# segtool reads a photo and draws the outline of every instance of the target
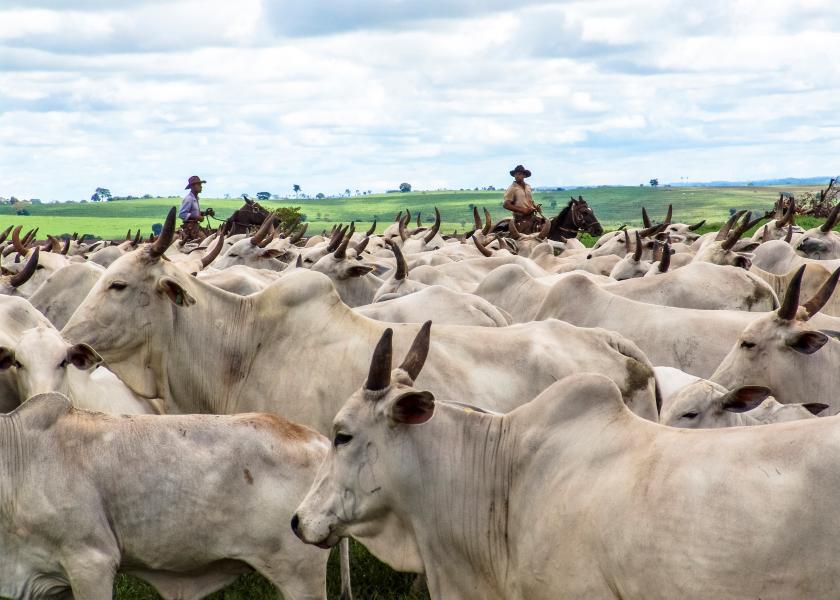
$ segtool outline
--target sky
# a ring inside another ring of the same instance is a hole
[[[415,189],[505,186],[516,163],[530,168],[532,186],[623,184],[636,185],[655,177],[662,182],[753,179],[829,175],[840,173],[840,59],[840,12],[833,0],[705,0],[588,0],[581,2],[474,0],[132,0],[0,0],[0,196],[67,200],[87,198],[101,185],[117,195],[180,195],[190,174],[206,178],[205,197],[266,191],[283,195],[298,183],[304,192],[332,194],[349,189],[384,191],[409,181]]]

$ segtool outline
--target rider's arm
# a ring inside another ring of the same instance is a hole
[[[532,213],[534,209],[533,207],[527,207],[516,202],[515,191],[511,186],[506,192],[504,198],[503,206],[505,209],[518,214],[528,215]]]

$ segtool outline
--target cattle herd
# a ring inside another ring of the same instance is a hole
[[[10,226],[0,244],[0,598],[111,599],[117,571],[145,579],[166,599],[199,599],[254,569],[276,585],[287,600],[324,599],[328,549],[340,543],[343,596],[350,597],[347,540],[351,536],[396,570],[423,573],[433,599],[514,599],[837,598],[840,594],[840,522],[831,507],[833,490],[840,490],[840,421],[840,332],[840,235],[833,231],[840,206],[822,226],[805,232],[795,225],[793,207],[761,215],[735,211],[719,231],[699,234],[700,224],[677,224],[670,208],[662,222],[605,233],[588,249],[576,239],[522,232],[475,217],[475,230],[459,236],[412,223],[408,210],[380,234],[345,225],[309,238],[295,226],[283,228],[272,215],[248,232],[176,242],[174,207],[159,237],[120,242],[38,239]]]

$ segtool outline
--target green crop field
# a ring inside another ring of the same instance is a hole
[[[535,200],[543,205],[545,214],[556,214],[568,200],[570,195],[582,195],[590,204],[605,228],[614,228],[623,223],[638,224],[641,218],[640,209],[645,206],[653,219],[663,217],[668,204],[674,204],[674,219],[681,222],[692,222],[704,219],[717,223],[724,221],[730,208],[763,210],[770,209],[782,190],[796,193],[807,190],[817,190],[819,185],[805,188],[769,187],[696,188],[604,187],[535,193]],[[409,208],[414,218],[419,210],[425,223],[433,221],[435,206],[441,211],[444,233],[472,228],[472,205],[489,208],[494,221],[508,215],[502,207],[502,192],[468,191],[398,193],[316,200],[304,199],[263,202],[266,207],[299,206],[310,224],[309,231],[316,233],[337,223],[355,221],[362,227],[377,219],[379,232],[393,222],[397,212]],[[162,222],[169,207],[179,205],[181,198],[156,198],[152,199],[122,200],[103,203],[34,205],[28,208],[30,216],[16,215],[11,206],[0,206],[0,229],[12,224],[22,225],[25,230],[38,227],[41,240],[47,234],[57,235],[76,232],[115,239],[124,237],[127,230],[141,228],[144,235],[151,233],[152,224]],[[201,201],[204,208],[213,207],[218,218],[224,219],[243,204],[241,200],[205,198]]]

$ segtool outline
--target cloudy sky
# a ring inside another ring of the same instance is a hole
[[[404,180],[425,189],[506,184],[508,169],[521,162],[533,170],[533,185],[640,183],[654,177],[667,181],[827,175],[840,173],[840,59],[840,14],[834,0],[684,0],[588,0],[581,2],[474,0],[183,0],[0,0],[0,195],[78,200],[103,185],[117,194],[179,194],[191,173],[208,179],[205,196],[262,191],[283,193],[297,182],[308,193],[392,189]]]

